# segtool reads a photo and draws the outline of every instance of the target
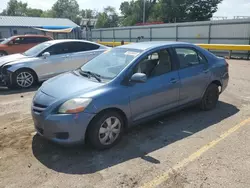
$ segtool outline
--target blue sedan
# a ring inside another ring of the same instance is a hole
[[[207,51],[193,44],[177,42],[142,42],[121,46],[108,50],[99,56],[91,60],[86,64],[74,71],[62,74],[47,81],[43,84],[34,97],[32,105],[32,114],[36,131],[41,136],[60,144],[69,144],[82,143],[87,139],[96,149],[106,149],[115,145],[121,139],[125,129],[129,127],[158,116],[170,111],[183,108],[190,105],[199,104],[202,110],[210,110],[216,107],[220,93],[224,91],[228,84],[229,77],[228,70],[228,65],[224,58],[220,58]]]

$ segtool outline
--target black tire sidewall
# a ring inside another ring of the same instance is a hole
[[[35,83],[36,82],[36,78],[33,72],[29,70],[25,69],[21,69],[23,70],[18,70],[12,74],[12,82],[10,86],[7,86],[12,89],[18,88],[19,89],[28,89],[32,87]],[[17,76],[21,73],[23,72],[27,72],[30,73],[33,77],[33,84],[32,82],[31,86],[27,87],[22,87],[17,84]]]
[[[207,111],[215,108],[217,104],[219,97],[219,89],[217,85],[215,84],[210,84],[207,89],[202,99],[201,106],[202,110],[203,110]],[[208,96],[211,92],[215,93],[213,94],[216,95],[216,99],[214,100],[212,104],[208,104],[207,102],[207,98]]]
[[[0,54],[4,54],[5,56],[8,55],[5,51],[0,51]],[[1,57],[1,56],[0,55],[0,57]]]
[[[121,139],[123,135],[124,131],[124,120],[120,114],[114,111],[107,111],[96,116],[89,125],[87,133],[87,136],[88,140],[90,143],[95,149],[102,150],[111,148],[118,143]],[[101,126],[106,119],[110,117],[115,117],[119,119],[121,123],[121,131],[118,137],[113,143],[109,145],[102,145],[99,139],[99,131]]]

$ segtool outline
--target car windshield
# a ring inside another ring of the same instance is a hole
[[[139,55],[142,51],[137,49],[116,48],[107,51],[93,59],[81,67],[81,71],[94,73],[105,79],[112,79],[118,75],[135,57]]]
[[[47,42],[46,42],[39,44],[24,52],[23,55],[28,56],[34,56],[40,53],[44,50],[50,46],[51,46],[51,44]]]
[[[7,44],[15,37],[11,37],[7,39],[6,39],[1,42],[1,44]]]

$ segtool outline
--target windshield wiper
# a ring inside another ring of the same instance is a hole
[[[90,71],[84,71],[80,70],[80,72],[79,70],[80,74],[89,76],[93,77],[99,82],[101,82],[101,78],[99,77],[102,77],[98,74],[94,73]]]

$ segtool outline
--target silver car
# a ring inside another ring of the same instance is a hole
[[[64,72],[70,71],[78,68],[90,60],[99,55],[110,48],[96,43],[82,40],[54,40],[46,42],[42,43],[28,50],[22,54],[15,54],[3,57],[0,58],[0,85],[9,87],[10,88],[28,88],[36,83],[44,81],[48,79]]]

